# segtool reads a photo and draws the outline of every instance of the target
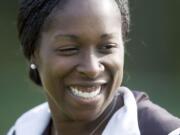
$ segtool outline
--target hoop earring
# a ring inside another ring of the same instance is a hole
[[[31,69],[35,70],[36,69],[36,65],[35,64],[31,64],[30,67]]]

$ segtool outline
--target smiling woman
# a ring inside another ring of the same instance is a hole
[[[129,21],[128,0],[69,0],[65,1],[61,0],[43,0],[39,1],[27,0],[23,0],[20,4],[18,23],[19,36],[25,56],[30,64],[30,76],[33,81],[42,87],[46,95],[48,104],[43,104],[29,111],[20,117],[7,135],[72,135],[111,135],[166,135],[180,127],[180,120],[167,112],[163,109],[149,101],[148,97],[144,93],[132,91],[125,87],[121,86],[123,76],[124,58],[124,45],[129,29]]]

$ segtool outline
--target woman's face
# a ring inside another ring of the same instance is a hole
[[[112,0],[69,0],[64,6],[58,9],[59,6],[52,12],[49,18],[45,23],[41,32],[40,47],[35,53],[35,63],[37,64],[41,80],[46,93],[51,110],[55,113],[56,116],[61,118],[61,120],[84,120],[84,121],[96,119],[107,107],[111,102],[118,88],[121,84],[123,74],[124,48],[122,39],[121,22],[121,16],[117,4]]]

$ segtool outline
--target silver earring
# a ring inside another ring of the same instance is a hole
[[[36,65],[35,64],[31,64],[30,67],[31,69],[35,70],[36,69]]]

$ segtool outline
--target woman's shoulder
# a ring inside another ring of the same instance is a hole
[[[27,135],[31,135],[39,133],[41,133],[46,129],[48,124],[49,124],[50,118],[50,113],[49,108],[47,103],[43,103],[43,104],[37,106],[21,115],[17,120],[14,125],[9,131],[7,134],[8,135],[13,135],[17,134],[18,135],[22,135],[26,134]]]
[[[137,102],[138,112],[139,127],[142,135],[167,135],[171,132],[179,128],[180,128],[180,119],[174,116],[168,112],[168,111],[156,104],[151,101],[150,100],[147,94],[143,92],[133,91],[133,93],[135,97]],[[180,135],[180,130],[179,133],[173,135]]]

